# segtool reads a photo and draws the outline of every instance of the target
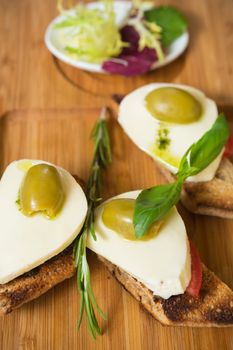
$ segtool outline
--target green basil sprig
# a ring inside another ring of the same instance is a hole
[[[211,129],[204,134],[200,139],[189,148],[182,158],[180,164],[177,174],[177,181],[171,184],[159,185],[142,191],[137,198],[134,213],[134,218],[133,220],[136,237],[140,238],[145,234],[153,223],[163,218],[175,204],[179,201],[183,184],[187,178],[197,174],[207,167],[219,154],[223,148],[229,136],[229,129],[224,115],[222,112],[216,120]]]

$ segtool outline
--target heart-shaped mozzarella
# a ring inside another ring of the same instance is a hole
[[[47,260],[64,250],[67,246],[71,244],[80,231],[84,222],[87,210],[87,201],[84,193],[81,187],[67,171],[60,167],[56,167],[61,177],[65,192],[65,201],[62,210],[55,218],[51,220],[47,218],[40,213],[30,217],[24,216],[20,211],[16,201],[18,197],[19,189],[25,174],[23,170],[22,164],[31,162],[32,165],[43,163],[43,161],[20,160],[11,163],[6,169],[0,181],[0,221],[1,225],[0,238],[0,284],[3,284],[38,266]]]

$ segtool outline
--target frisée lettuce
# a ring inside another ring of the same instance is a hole
[[[101,63],[110,57],[117,56],[121,53],[122,49],[125,45],[121,39],[120,33],[115,20],[115,13],[113,7],[113,0],[103,0],[103,9],[99,8],[90,8],[87,6],[81,4],[77,5],[71,10],[61,10],[63,19],[59,22],[55,24],[55,28],[60,30],[60,41],[64,48],[70,55],[74,55],[76,59],[92,63]]]

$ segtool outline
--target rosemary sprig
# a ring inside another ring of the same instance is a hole
[[[97,121],[92,132],[91,136],[94,143],[94,154],[89,177],[86,194],[88,202],[88,209],[86,218],[82,229],[76,240],[74,247],[74,253],[75,265],[77,269],[77,285],[81,295],[81,302],[78,323],[78,328],[80,327],[84,311],[86,312],[89,329],[94,339],[96,339],[96,335],[102,333],[96,318],[95,309],[98,311],[102,318],[106,320],[106,317],[98,305],[95,298],[91,285],[89,268],[86,255],[86,244],[87,236],[89,232],[96,241],[96,237],[94,227],[94,211],[100,200],[101,178],[103,168],[104,169],[108,166],[111,161],[111,150],[109,136],[106,121],[106,119],[108,112],[107,108],[103,108],[100,117]]]

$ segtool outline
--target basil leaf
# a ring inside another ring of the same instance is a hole
[[[146,20],[150,22],[154,22],[162,28],[162,34],[161,38],[162,44],[165,47],[169,46],[172,42],[184,33],[187,29],[187,20],[180,11],[175,8],[171,6],[159,6],[146,11],[145,11],[144,15]]]
[[[181,178],[177,182],[170,184],[161,185],[153,187],[149,189],[143,190],[139,195],[136,200],[135,207],[134,216],[133,220],[136,238],[142,237],[154,222],[161,219],[179,200],[183,182]]]
[[[179,167],[178,176],[184,175],[186,178],[197,174],[207,167],[211,163],[213,162],[222,150],[229,136],[229,128],[227,122],[223,113],[221,113],[216,120],[211,129],[204,134],[198,141],[191,146],[185,154],[182,159]]]
[[[192,174],[198,170],[199,169],[190,166],[189,161],[189,159],[188,154],[189,154],[191,149],[193,145],[191,145],[182,158],[179,167],[179,169],[176,175],[179,178],[183,178],[183,181],[185,181],[188,177],[194,175]]]
[[[134,213],[134,217],[133,221],[135,230],[135,234],[138,238],[142,237],[154,222],[164,217],[167,213],[179,200],[183,183],[190,176],[195,175],[208,166],[221,152],[229,136],[229,129],[224,115],[222,112],[216,120],[211,129],[204,134],[201,138],[188,149],[183,157],[182,157],[177,175],[177,180],[175,183],[157,186],[151,188],[143,191],[140,194],[137,198]]]

